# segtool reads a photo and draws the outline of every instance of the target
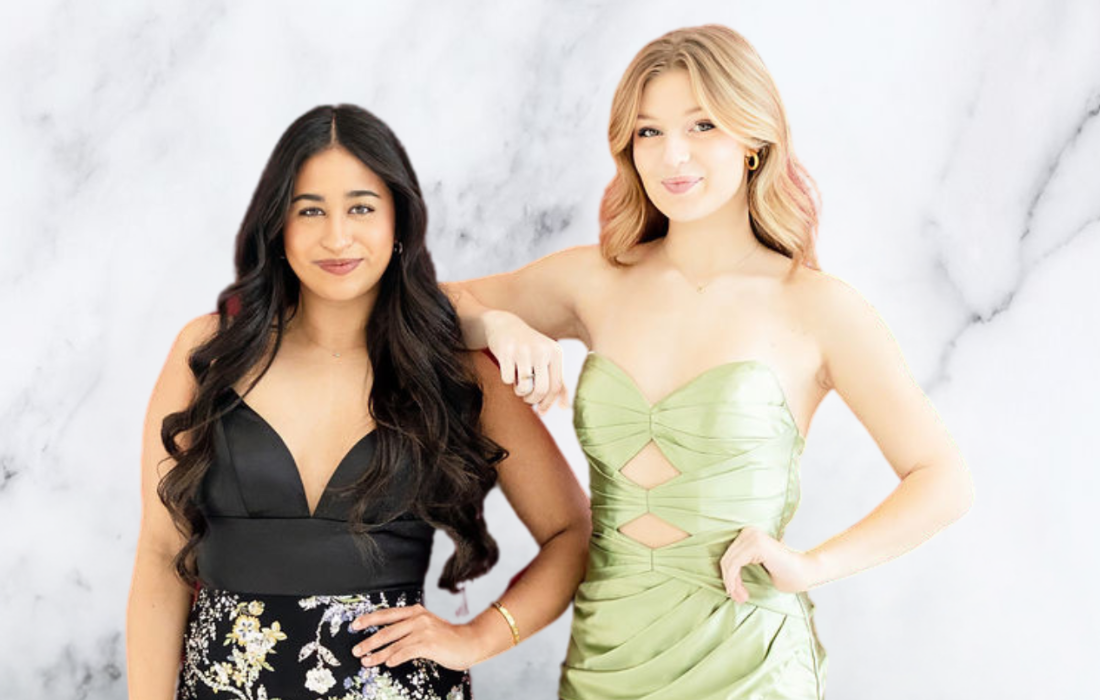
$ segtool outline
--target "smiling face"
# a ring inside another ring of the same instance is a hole
[[[673,222],[687,222],[702,219],[728,206],[744,205],[745,159],[749,152],[734,136],[718,128],[715,122],[701,107],[694,93],[688,71],[674,68],[650,79],[643,90],[632,142],[633,161],[647,195],[657,209]]]
[[[310,157],[302,166],[297,175],[284,231],[286,260],[302,284],[302,294],[309,293],[330,301],[346,301],[377,293],[377,285],[391,260],[394,244],[395,211],[392,193],[381,178],[344,148],[335,146]]]

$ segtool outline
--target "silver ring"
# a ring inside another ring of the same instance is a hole
[[[516,390],[519,395],[527,395],[533,392],[534,388],[534,374],[533,372],[529,374],[520,375]],[[525,386],[528,381],[530,384],[526,391],[519,388],[521,384]]]

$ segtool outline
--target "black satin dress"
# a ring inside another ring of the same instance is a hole
[[[409,514],[372,531],[380,556],[368,556],[347,528],[351,501],[332,490],[353,483],[367,465],[375,448],[375,435],[369,432],[342,458],[312,515],[291,453],[275,429],[233,393],[236,404],[215,426],[216,455],[200,489],[198,504],[209,525],[197,551],[198,572],[201,583],[189,614],[177,698],[192,700],[212,698],[249,700],[342,699],[458,700],[471,697],[469,675],[420,658],[390,669],[384,665],[365,669],[351,651],[353,646],[378,628],[354,631],[349,626],[354,617],[380,608],[421,603],[435,529]]]

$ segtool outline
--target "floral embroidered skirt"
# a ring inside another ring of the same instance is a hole
[[[184,658],[180,673],[177,698],[181,700],[229,699],[250,700],[367,700],[464,700],[472,697],[468,672],[451,670],[421,658],[390,669],[384,665],[367,668],[352,653],[353,646],[378,628],[353,631],[349,626],[353,618],[380,608],[418,604],[422,594],[419,590],[373,592],[351,595],[319,595],[307,597],[243,594],[203,586],[192,605],[184,640]]]

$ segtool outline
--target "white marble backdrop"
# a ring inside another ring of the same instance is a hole
[[[232,238],[263,165],[280,132],[298,115],[317,104],[350,101],[367,107],[388,121],[410,150],[431,206],[431,247],[444,280],[505,270],[566,245],[595,242],[598,197],[613,171],[604,136],[612,90],[631,57],[646,41],[672,28],[711,21],[732,25],[753,41],[781,86],[798,152],[824,191],[821,263],[862,291],[880,309],[964,452],[975,475],[977,501],[969,516],[912,555],[814,591],[820,635],[830,654],[829,697],[845,700],[1081,698],[1096,685],[1085,675],[1100,648],[1100,599],[1092,589],[1100,569],[1095,550],[1099,465],[1092,443],[1100,416],[1100,312],[1100,8],[1096,2],[675,2],[242,2],[5,2],[0,12],[0,320],[0,698],[125,698],[124,613],[138,526],[140,429],[148,396],[173,337],[186,320],[213,309],[216,293],[230,280]],[[803,505],[788,533],[794,547],[811,547],[863,517],[896,481],[873,442],[835,396],[819,410],[805,456]],[[568,615],[520,647],[473,670],[478,699],[552,698],[567,636]],[[499,568],[469,588],[472,609],[485,607],[535,550],[497,492],[488,513],[504,552]],[[546,420],[586,484],[567,412],[557,410]],[[431,589],[429,606],[452,618],[459,599]],[[584,349],[567,346],[567,369],[575,378]],[[432,581],[449,546],[438,542]]]

